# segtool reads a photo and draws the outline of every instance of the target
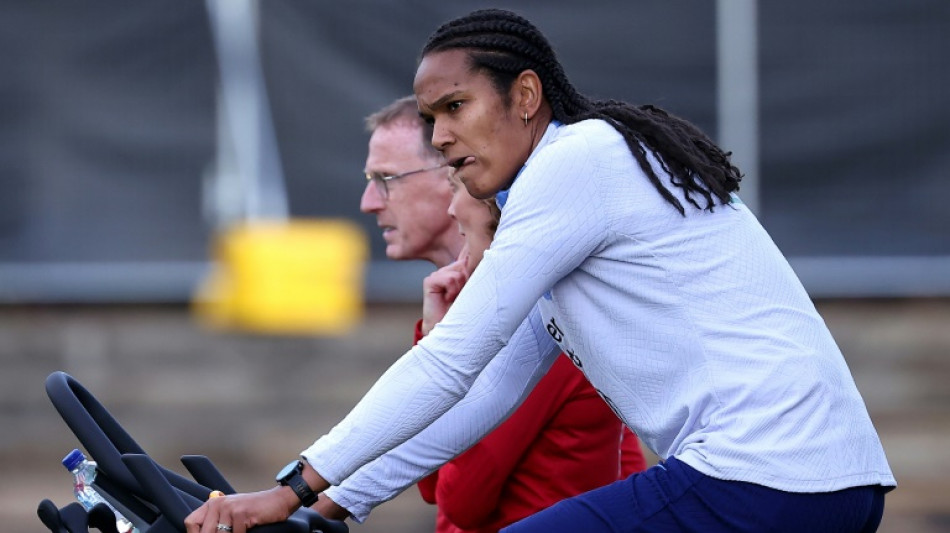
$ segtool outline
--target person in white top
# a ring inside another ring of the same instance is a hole
[[[370,507],[447,461],[493,428],[506,409],[489,410],[431,437],[443,444],[407,450],[398,462],[389,459],[467,394],[475,379],[505,345],[519,346],[518,379],[500,376],[493,396],[515,405],[546,370],[559,350],[564,350],[618,415],[663,462],[643,473],[562,502],[510,526],[505,531],[756,531],[875,532],[882,517],[885,493],[896,485],[879,439],[843,357],[796,275],[766,232],[736,195],[741,177],[724,152],[694,126],[655,107],[586,99],[571,86],[545,37],[528,20],[505,10],[480,10],[437,28],[424,47],[413,85],[421,113],[434,127],[432,141],[474,198],[496,197],[503,210],[496,238],[443,320],[386,372],[346,418],[302,453],[303,491],[287,487],[211,500],[186,519],[189,533],[211,533],[220,523],[242,533],[247,526],[283,520],[308,496],[346,480],[359,469]]]
[[[419,488],[427,500],[438,505],[437,532],[476,529],[485,531],[503,526],[566,498],[618,479],[618,470],[629,473],[646,468],[639,442],[612,414],[580,372],[565,358],[560,358],[516,413],[464,454],[421,482]],[[392,259],[426,259],[439,268],[423,281],[423,318],[416,324],[416,337],[424,337],[441,318],[491,242],[500,212],[493,200],[474,200],[459,183],[452,181],[442,156],[430,143],[432,128],[419,117],[415,95],[400,98],[365,119],[371,134],[365,169],[367,182],[359,205],[362,212],[375,215],[387,244],[386,255]],[[416,467],[401,467],[399,463],[412,462],[435,446],[454,447],[454,443],[442,444],[440,439],[452,436],[455,427],[477,413],[492,409],[512,410],[513,404],[498,401],[492,392],[501,375],[515,383],[520,379],[508,360],[518,355],[502,351],[472,385],[467,399],[457,404],[416,438],[355,473],[348,480],[321,493],[313,508],[326,518],[364,520],[374,506],[403,490],[402,477],[379,473],[396,471],[416,476]],[[566,474],[555,482],[537,478],[536,471],[555,470]],[[373,497],[364,495],[371,481]]]

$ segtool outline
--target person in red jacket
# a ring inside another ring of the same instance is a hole
[[[425,501],[438,505],[436,533],[493,532],[568,497],[608,484],[643,469],[647,466],[636,435],[625,428],[571,360],[565,356],[558,359],[519,408],[504,422],[474,446],[417,484]],[[493,200],[479,200],[472,197],[458,181],[449,177],[453,196],[448,212],[458,223],[467,244],[459,260],[431,274],[424,282],[423,318],[417,326],[416,343],[441,319],[490,244],[501,215]]]
[[[436,533],[492,532],[568,497],[617,480],[646,467],[638,439],[628,429],[623,435],[623,451],[621,459],[621,423],[567,357],[561,357],[512,416],[477,444],[417,484],[424,500],[437,505]],[[438,322],[493,238],[499,215],[496,204],[473,199],[463,188],[452,183],[439,153],[430,145],[431,128],[420,118],[414,96],[399,99],[366,119],[371,135],[365,170],[367,181],[360,203],[361,212],[374,215],[386,241],[386,256],[395,260],[422,259],[440,268],[426,279],[423,317],[416,325],[416,342]],[[344,519],[351,513],[322,494],[314,508],[327,518]]]

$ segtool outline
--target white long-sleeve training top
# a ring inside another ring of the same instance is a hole
[[[620,134],[604,121],[590,120],[571,125],[552,124],[508,192],[495,240],[441,324],[390,368],[343,421],[301,454],[333,485],[424,429],[466,394],[481,371],[506,344],[535,305],[542,316],[515,342],[533,345],[536,353],[550,353],[555,343],[571,357],[618,415],[661,458],[674,456],[711,477],[751,482],[791,492],[823,492],[864,485],[896,486],[879,439],[841,353],[790,266],[757,220],[739,200],[710,212],[692,207],[654,159],[654,170],[686,208],[686,217],[660,196],[636,162]],[[460,453],[493,428],[505,409],[440,424]],[[527,378],[505,380],[492,394],[521,397]],[[422,476],[429,466],[401,467],[403,488]],[[361,477],[366,499],[387,480],[372,474]],[[390,465],[385,457],[363,472]],[[420,468],[407,477],[405,468]]]
[[[423,477],[434,471],[479,440],[513,412],[527,396],[559,356],[560,351],[548,336],[536,337],[535,331],[544,329],[536,308],[518,329],[508,345],[499,352],[479,375],[465,397],[417,435],[361,468],[337,485],[324,492],[332,501],[348,510],[357,522],[363,522],[374,507],[393,498]]]

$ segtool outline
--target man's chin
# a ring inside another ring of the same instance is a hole
[[[387,245],[385,252],[388,259],[393,260],[403,260],[407,259],[403,250],[400,246],[396,245]]]

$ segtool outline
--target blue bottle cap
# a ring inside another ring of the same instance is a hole
[[[87,459],[83,452],[78,449],[74,449],[68,454],[63,458],[62,463],[65,468],[69,471],[73,470],[83,461]]]

